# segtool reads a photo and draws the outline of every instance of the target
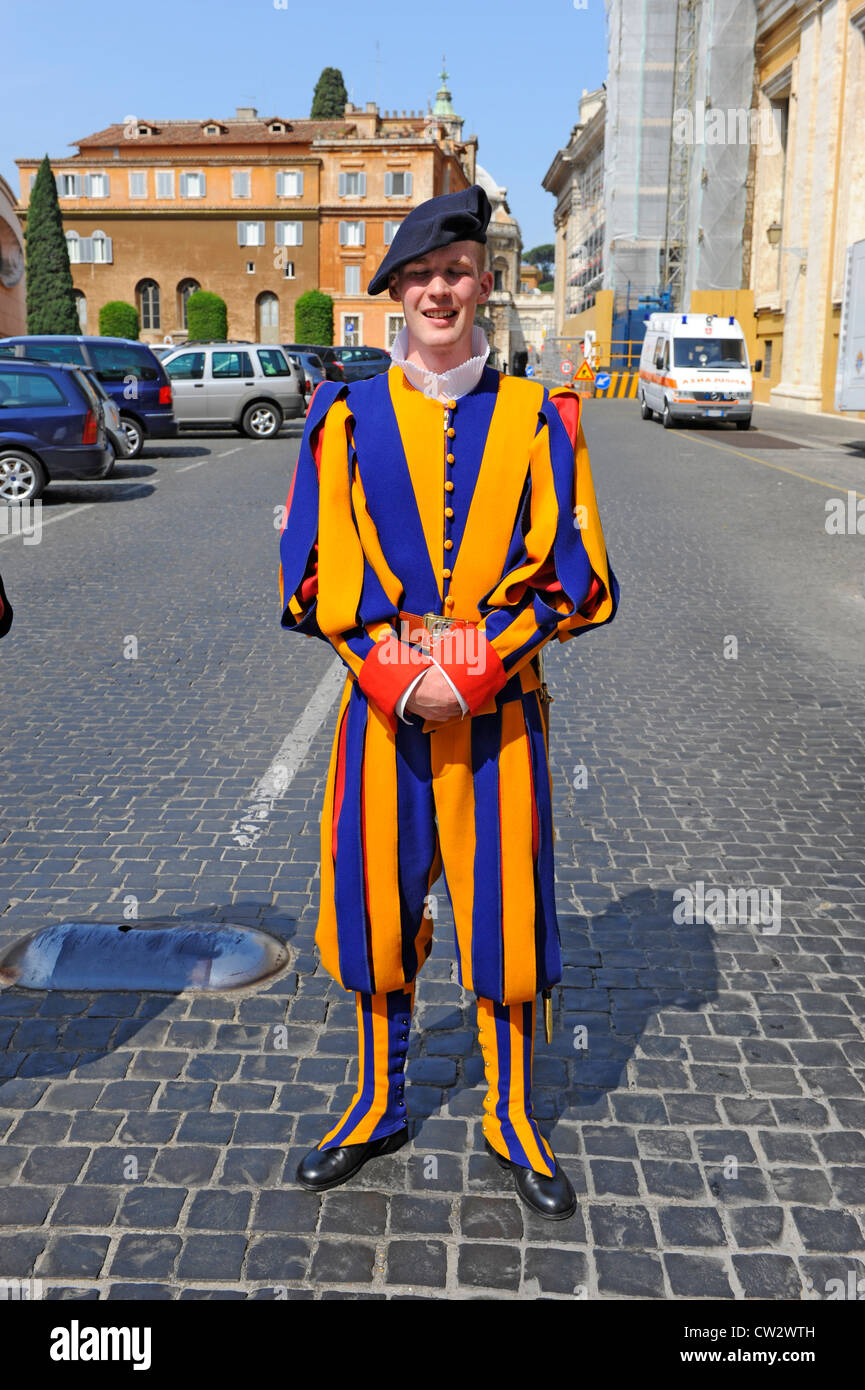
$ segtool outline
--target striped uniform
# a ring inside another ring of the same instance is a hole
[[[487,366],[474,390],[445,406],[414,388],[398,367],[352,385],[322,382],[313,396],[283,519],[280,547],[282,626],[330,641],[348,669],[338,713],[321,822],[321,897],[316,939],[325,968],[344,988],[372,996],[407,988],[430,952],[432,929],[427,896],[443,868],[454,913],[459,977],[466,990],[503,1005],[526,1003],[562,978],[559,932],[555,909],[551,783],[535,656],[553,636],[562,641],[614,618],[619,588],[606,556],[576,393],[502,375]],[[431,659],[398,623],[399,611],[432,612],[478,624],[435,653],[468,705],[469,716],[439,723],[395,716],[397,699]]]

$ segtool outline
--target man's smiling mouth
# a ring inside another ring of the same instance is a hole
[[[456,316],[457,311],[453,309],[448,309],[446,310],[437,310],[423,311],[423,316],[430,318],[450,318]]]

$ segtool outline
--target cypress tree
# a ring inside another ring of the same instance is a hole
[[[344,115],[344,108],[348,98],[342,74],[338,68],[326,67],[321,73],[315,88],[310,116],[311,119],[342,119]]]
[[[54,176],[47,153],[38,170],[30,198],[25,232],[27,329],[28,334],[80,334],[81,330],[73,287],[73,281]]]

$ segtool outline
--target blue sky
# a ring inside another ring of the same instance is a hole
[[[444,52],[455,109],[465,118],[464,133],[479,135],[479,161],[507,191],[510,210],[519,220],[525,249],[553,239],[553,198],[540,186],[543,175],[577,119],[579,94],[600,85],[607,75],[604,0],[542,0],[532,4],[442,0],[433,7],[414,0],[172,0],[152,0],[134,7],[106,0],[64,0],[48,7],[29,0],[6,0],[4,24],[3,122],[0,126],[0,171],[18,195],[19,181],[15,157],[72,154],[69,142],[132,115],[142,118],[232,116],[237,105],[256,106],[261,115],[308,116],[315,81],[325,65],[341,68],[351,101],[378,100],[380,108],[418,109],[434,98]]]

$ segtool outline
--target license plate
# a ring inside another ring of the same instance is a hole
[[[705,412],[708,416],[723,417],[724,411],[720,409],[709,409]]]

